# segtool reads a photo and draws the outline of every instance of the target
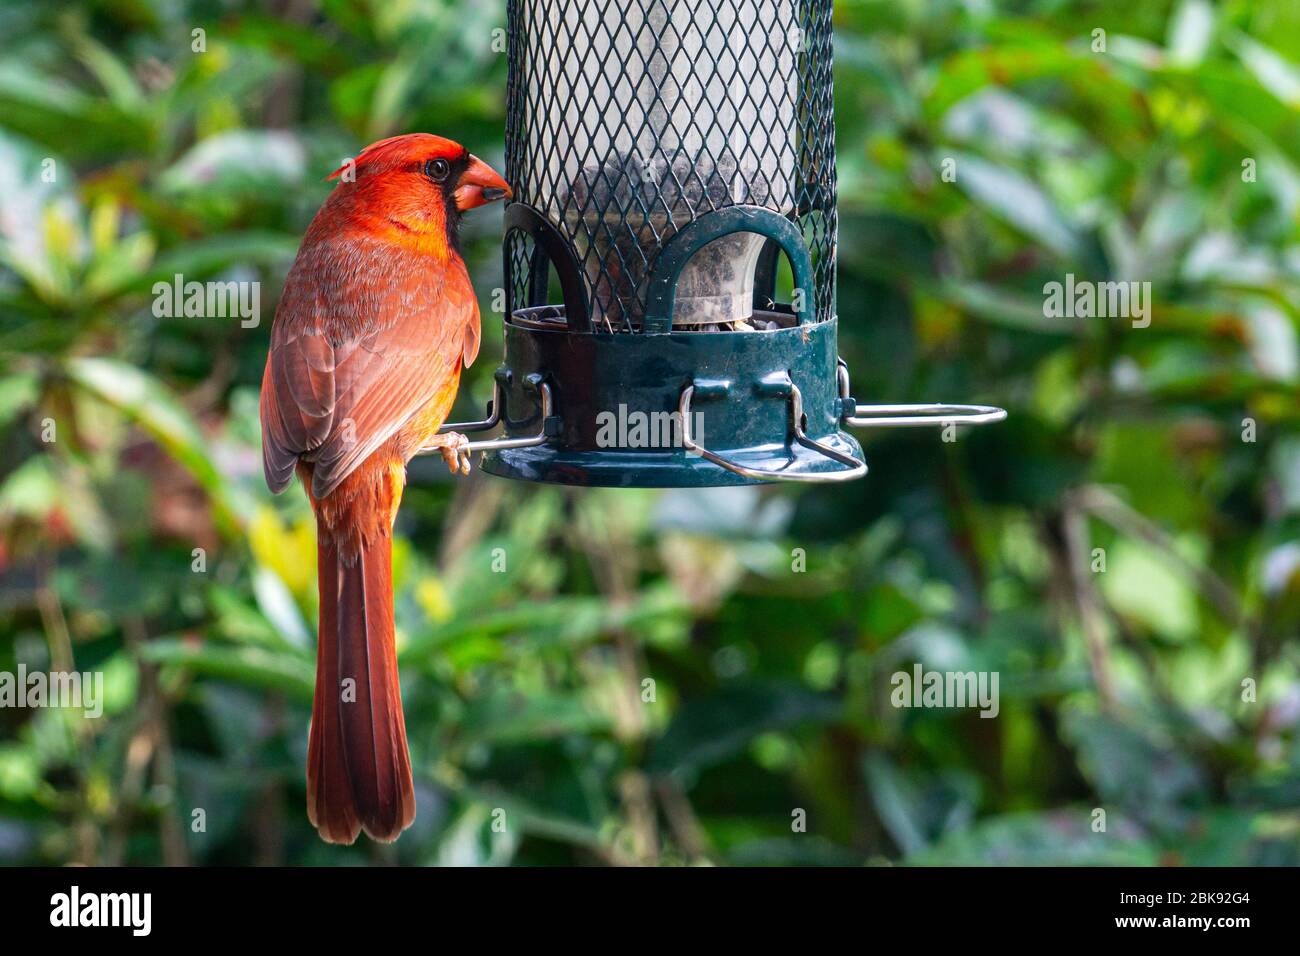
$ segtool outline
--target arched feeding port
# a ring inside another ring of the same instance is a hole
[[[962,405],[858,405],[851,396],[847,369],[838,357],[835,283],[836,193],[833,113],[831,0],[508,0],[508,102],[506,174],[515,196],[505,213],[506,347],[489,413],[482,422],[448,424],[444,431],[482,431],[503,425],[504,437],[472,442],[490,474],[538,481],[607,486],[698,486],[777,481],[841,481],[866,474],[861,448],[846,428],[986,423],[1006,417],[1002,409]],[[790,301],[776,302],[780,257],[789,262]]]

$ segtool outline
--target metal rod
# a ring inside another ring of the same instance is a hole
[[[534,435],[516,438],[495,438],[469,442],[463,447],[470,453],[484,451],[531,447],[544,444],[550,437],[546,432],[546,423],[553,413],[552,393],[548,383],[542,382],[538,384],[541,409],[539,432]],[[495,387],[495,395],[489,417],[482,422],[444,424],[437,434],[452,432],[479,431],[492,427],[500,421],[503,397],[501,386],[498,382]],[[440,453],[442,446],[427,446],[418,450],[417,455]]]
[[[1008,413],[1003,409],[991,406],[954,404],[904,404],[900,405],[856,405],[854,415],[843,417],[843,423],[851,427],[897,427],[946,425],[951,424],[978,425],[1004,421]]]
[[[691,432],[691,405],[695,388],[694,384],[688,385],[681,394],[678,411],[681,419],[683,444],[687,450],[697,453],[715,465],[740,476],[756,480],[830,483],[857,479],[867,473],[866,463],[810,438],[803,431],[802,396],[797,386],[790,382],[791,391],[789,401],[793,429],[796,440],[801,444],[847,466],[846,470],[830,472],[792,472],[771,471],[747,467],[724,458],[696,443]]]
[[[851,427],[897,427],[944,426],[952,424],[977,425],[999,422],[1006,419],[1008,413],[1000,407],[982,405],[935,403],[910,403],[887,405],[869,405],[855,404],[853,413],[842,416],[844,424]],[[841,400],[851,397],[849,375],[846,363],[841,359],[836,370]]]
[[[494,392],[493,397],[488,406],[488,417],[482,421],[462,423],[446,423],[438,429],[438,434],[457,432],[462,433],[488,430],[499,424],[503,397],[501,383],[494,380]]]

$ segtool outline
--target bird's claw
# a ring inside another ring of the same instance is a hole
[[[445,435],[446,443],[440,447],[440,451],[450,471],[454,474],[470,475],[471,470],[471,452],[469,448],[469,439],[462,433],[450,432]]]

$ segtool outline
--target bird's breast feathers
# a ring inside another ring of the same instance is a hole
[[[299,459],[313,463],[313,495],[325,497],[364,460],[432,402],[447,408],[462,366],[474,361],[480,338],[478,303],[461,259],[453,254],[445,263],[400,246],[366,236],[304,244],[288,276],[272,330],[272,345],[263,382],[262,415],[264,466],[268,483],[276,492],[287,486]]]

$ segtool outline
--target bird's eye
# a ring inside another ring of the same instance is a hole
[[[425,172],[428,177],[436,182],[441,182],[445,180],[450,172],[450,165],[447,160],[439,158],[427,161],[425,165]]]

